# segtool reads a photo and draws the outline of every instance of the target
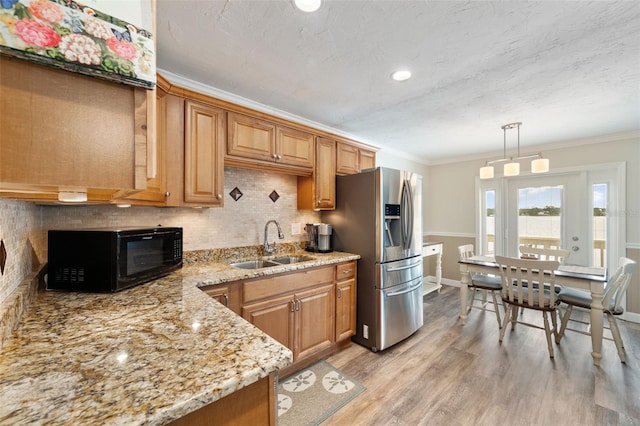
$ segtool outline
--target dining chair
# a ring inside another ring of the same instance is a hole
[[[517,307],[541,311],[542,313],[550,358],[554,357],[551,334],[556,335],[557,331],[556,309],[559,303],[555,290],[555,271],[559,265],[559,261],[544,261],[496,256],[496,261],[499,267],[502,280],[502,290],[501,294],[503,302],[508,305],[505,311],[505,316],[499,339],[500,343],[502,343],[508,323],[511,322],[513,331],[517,323],[536,328],[542,328],[535,324],[517,320]],[[554,329],[549,328],[548,312]],[[538,283],[537,287],[525,285],[534,282]]]
[[[500,292],[502,287],[502,281],[500,276],[479,273],[473,272],[469,272],[470,288],[470,294],[468,304],[467,312],[474,308],[490,311],[492,310],[486,308],[486,292],[483,296],[481,308],[473,305],[478,291],[490,292],[492,299],[499,328],[502,327],[500,312],[498,304],[498,300],[496,296],[496,292]],[[459,255],[460,259],[465,259],[474,256],[474,246],[472,244],[458,246]]]
[[[571,253],[571,251],[566,249],[542,248],[535,247],[528,245],[521,245],[519,248],[521,258],[525,259],[540,260],[557,260],[561,265],[565,264]],[[555,288],[556,293],[560,293],[561,286],[557,285]],[[521,308],[520,312],[521,316],[524,312],[524,308]],[[533,286],[537,286],[536,282]]]
[[[609,320],[609,326],[613,339],[605,338],[615,342],[619,357],[622,363],[626,363],[626,354],[625,350],[617,322],[615,317],[624,313],[624,308],[621,303],[631,280],[631,277],[636,267],[636,262],[624,257],[620,257],[617,269],[608,281],[604,290],[602,303],[604,312]],[[562,318],[560,331],[556,336],[556,343],[560,343],[566,329],[590,336],[590,332],[586,332],[581,330],[566,328],[569,320],[587,324],[586,322],[571,319],[572,308],[575,306],[589,310],[592,302],[591,293],[571,288],[563,288],[560,292],[558,296],[561,302],[568,305]]]
[[[526,259],[531,258],[535,260],[557,260],[561,265],[566,263],[567,259],[570,257],[571,251],[566,249],[539,248],[527,245],[521,245],[519,248],[521,258]]]

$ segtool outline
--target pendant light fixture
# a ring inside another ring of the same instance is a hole
[[[480,179],[490,179],[494,177],[494,169],[493,164],[502,162],[506,162],[503,167],[503,175],[507,177],[516,176],[520,175],[520,165],[519,160],[531,158],[535,158],[531,163],[531,173],[544,173],[549,171],[549,160],[542,157],[542,153],[526,155],[520,155],[520,127],[523,122],[515,122],[502,125],[504,142],[503,143],[503,158],[487,161],[484,166],[480,168],[479,173]],[[517,128],[517,156],[507,157],[506,150],[506,136],[507,130]]]

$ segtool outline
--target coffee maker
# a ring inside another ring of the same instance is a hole
[[[305,229],[307,236],[305,251],[323,253],[333,252],[331,242],[332,226],[324,223],[320,223],[318,224],[306,224]]]

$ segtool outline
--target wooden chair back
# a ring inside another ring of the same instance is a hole
[[[612,314],[615,312],[620,313],[624,312],[624,308],[621,306],[621,302],[631,280],[631,277],[636,267],[636,262],[630,259],[621,256],[617,269],[607,282],[603,296],[603,308],[610,310]]]
[[[502,278],[502,297],[505,302],[515,305],[541,310],[553,310],[556,304],[555,281],[555,270],[559,267],[559,262],[555,260],[551,261],[534,260],[496,256]],[[537,283],[537,286],[529,285],[529,283]]]
[[[571,250],[561,249],[540,248],[523,245],[521,245],[519,249],[522,258],[532,258],[536,260],[556,260],[561,264],[565,264],[571,253]]]
[[[458,246],[459,256],[460,259],[466,259],[474,256],[474,245],[472,244],[468,244],[464,245]]]

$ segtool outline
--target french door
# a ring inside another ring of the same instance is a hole
[[[479,235],[477,243],[479,254],[519,256],[519,245],[530,244],[538,247],[561,248],[571,250],[568,263],[592,266],[615,268],[619,257],[625,254],[625,231],[624,216],[615,213],[624,210],[625,166],[621,163],[596,166],[584,169],[541,175],[531,175],[478,181],[479,192],[478,205],[479,209],[478,222]]]
[[[570,263],[584,265],[590,264],[589,252],[592,245],[588,222],[589,218],[587,173],[582,172],[548,176],[513,178],[507,182],[507,225],[504,237],[508,256],[519,256],[519,246],[524,244],[544,248],[562,248],[572,250],[569,259]]]

